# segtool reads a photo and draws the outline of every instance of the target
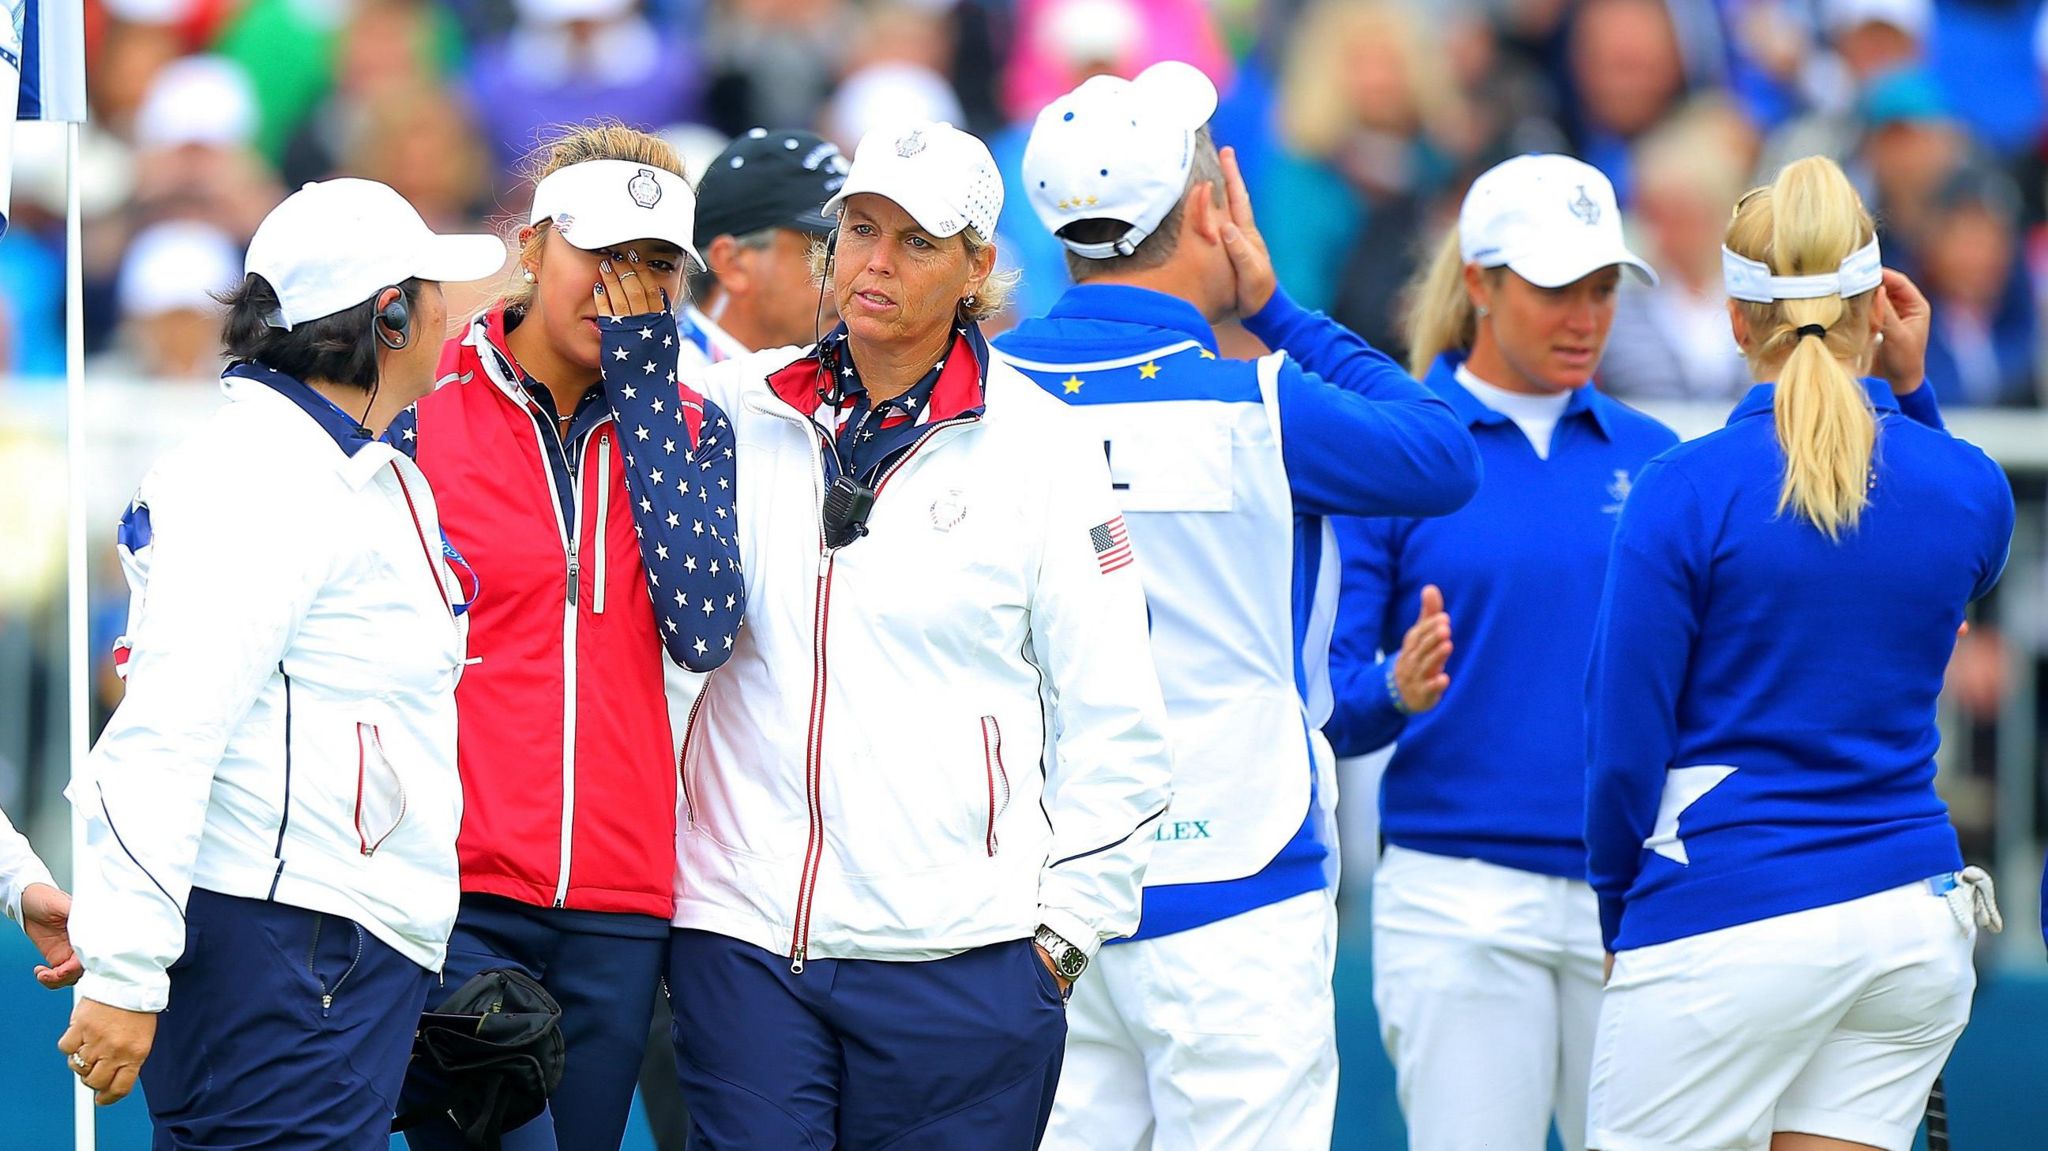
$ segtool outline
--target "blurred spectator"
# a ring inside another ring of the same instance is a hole
[[[1062,38],[1075,33],[1075,22],[1065,0],[1017,0],[1013,50],[1005,80],[1005,102],[1012,119],[1029,121],[1043,106],[1072,87],[1061,82],[1069,71],[1062,64],[1071,55]],[[1168,59],[1190,63],[1208,75],[1219,91],[1228,90],[1233,65],[1222,44],[1210,6],[1202,0],[1130,0],[1141,32],[1136,47],[1117,63],[1117,71],[1128,78],[1150,65]]]
[[[159,70],[184,53],[177,31],[167,23],[115,17],[107,21],[93,46],[86,77],[88,100],[94,124],[128,138],[132,133],[134,118]]]
[[[926,66],[904,62],[882,62],[862,69],[847,77],[833,95],[823,115],[822,134],[850,154],[867,131],[883,124],[930,120],[958,125],[963,118],[961,106],[946,77]]]
[[[707,88],[704,103],[707,122],[731,138],[759,124],[812,124],[833,88],[843,48],[852,30],[853,12],[846,0],[721,0],[705,29]]]
[[[1946,178],[1970,157],[1970,140],[1949,114],[1944,99],[1930,77],[1918,68],[1888,73],[1872,83],[1862,96],[1858,111],[1866,133],[1847,167],[1876,215],[1889,261],[1917,267],[1919,253],[1924,246],[1928,213]]]
[[[355,110],[348,134],[340,141],[343,150],[337,172],[384,182],[400,192],[435,231],[474,229],[491,211],[492,168],[489,157],[462,102],[439,86],[414,82],[379,91]]]
[[[479,48],[471,61],[469,79],[474,107],[500,168],[508,168],[534,145],[545,126],[611,119],[651,132],[697,113],[700,70],[693,48],[680,37],[657,30],[638,10],[635,0],[516,0],[517,21],[505,39]]]
[[[281,194],[265,163],[251,150],[258,117],[253,90],[243,69],[218,56],[190,56],[167,65],[157,74],[135,118],[134,135],[138,165],[133,207],[142,220],[189,218],[209,221],[244,243]]]
[[[240,65],[252,83],[256,120],[251,144],[270,165],[277,165],[298,125],[315,108],[331,84],[334,39],[350,11],[350,3],[333,0],[312,3],[305,0],[250,0],[223,31],[214,51]]]
[[[1303,306],[1325,311],[1398,359],[1401,340],[1393,321],[1393,302],[1423,253],[1418,248],[1430,199],[1458,169],[1467,124],[1464,100],[1451,74],[1437,63],[1444,55],[1417,14],[1394,3],[1325,0],[1299,21],[1283,75],[1278,111],[1282,150],[1270,159],[1260,198],[1287,210],[1267,213],[1260,221],[1279,277]]]
[[[136,380],[208,380],[217,378],[224,364],[220,355],[223,309],[214,293],[232,290],[242,279],[242,250],[235,240],[213,225],[183,220],[153,225],[137,235],[129,247],[119,277],[117,295],[121,315],[118,346],[114,352],[94,359],[94,372]]]
[[[1869,119],[1873,90],[1882,80],[1895,88],[1894,95],[1877,94],[1878,104],[1896,104],[1898,97],[1896,87],[1907,74],[1919,78],[1904,83],[1925,85],[1924,75],[1919,71],[1925,54],[1925,41],[1932,18],[1932,0],[1824,0],[1819,13],[1828,51],[1811,52],[1801,81],[1812,110],[1774,131],[1766,141],[1758,178],[1766,181],[1788,162],[1809,155],[1822,154],[1841,159],[1853,182],[1866,183],[1867,174],[1858,170],[1854,160],[1871,126]],[[1859,189],[1868,199],[1873,190],[1864,185]]]
[[[1753,130],[1732,105],[1716,100],[1692,105],[1641,141],[1632,160],[1637,190],[1632,214],[1638,227],[1638,248],[1658,271],[1660,284],[1650,288],[1630,278],[1624,280],[1608,345],[1596,378],[1603,390],[1621,397],[1716,401],[1731,405],[1751,387],[1749,368],[1731,334],[1720,254],[1731,210],[1745,188],[1757,141]]]
[[[2038,323],[2032,286],[2018,257],[2018,194],[2007,175],[1993,168],[1968,164],[1952,173],[1936,196],[1925,224],[1925,243],[1921,246],[1918,281],[1932,304],[1933,322],[1927,356],[1927,376],[1943,405],[2034,406],[2040,402],[2035,390]]]
[[[387,93],[402,92],[446,106],[448,100],[438,89],[428,90],[438,79],[436,39],[445,19],[440,9],[424,0],[356,0],[334,40],[332,86],[290,135],[278,164],[286,188],[344,173],[340,165],[371,112],[369,106]],[[489,185],[489,172],[480,164],[470,175],[479,181],[471,195],[483,194]],[[346,171],[350,175],[389,181],[386,177],[360,171]],[[465,137],[475,133],[466,121],[460,127]],[[437,114],[431,108],[422,114],[431,120]]]
[[[1143,34],[1140,14],[1132,0],[1059,0],[1044,16],[1048,51],[1040,57],[1046,66],[1056,68],[1063,82],[1055,94],[1063,94],[1094,75],[1135,76],[1143,67],[1132,63],[1138,58]],[[1023,272],[1012,306],[1018,320],[1044,315],[1070,284],[1063,245],[1046,230],[1033,211],[1007,211],[998,222],[998,253],[1003,265]],[[1029,205],[1022,179],[1022,155],[1038,111],[1033,111],[987,137],[988,146],[1005,179],[1005,204]]]
[[[1571,27],[1568,56],[1568,77],[1575,102],[1571,126],[1576,156],[1599,168],[1614,184],[1620,202],[1626,209],[1633,195],[1627,156],[1631,143],[1661,122],[1683,99],[1688,84],[1684,59],[1671,12],[1663,0],[1588,0],[1578,8]]]

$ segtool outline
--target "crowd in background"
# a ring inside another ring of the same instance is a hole
[[[86,341],[96,374],[210,378],[218,371],[211,291],[234,281],[250,230],[289,187],[344,172],[391,182],[439,229],[501,224],[529,194],[509,165],[547,125],[609,116],[665,133],[700,165],[729,137],[755,125],[812,127],[848,149],[878,119],[918,116],[954,121],[987,138],[1012,182],[1034,112],[1085,75],[1178,57],[1202,67],[1225,93],[1215,135],[1242,155],[1283,279],[1295,294],[1399,355],[1395,312],[1422,238],[1436,235],[1474,174],[1517,151],[1570,150],[1614,180],[1635,242],[1665,275],[1661,287],[1628,290],[1600,381],[1616,395],[1733,400],[1747,380],[1725,323],[1716,256],[1729,203],[1788,158],[1818,151],[1840,158],[1880,217],[1887,260],[1924,283],[1938,315],[1929,371],[1944,405],[2037,407],[2045,390],[2040,287],[2048,281],[2048,29],[2034,0],[88,0],[90,124],[84,145]],[[0,261],[0,375],[61,376],[62,185],[30,181]],[[1022,212],[1006,216],[1002,248],[1026,272],[1019,313],[1041,312],[1065,283],[1056,245]]]

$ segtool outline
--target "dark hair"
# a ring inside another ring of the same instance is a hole
[[[1189,194],[1197,184],[1209,183],[1212,202],[1220,206],[1227,202],[1219,154],[1207,125],[1197,130],[1187,186],[1181,198],[1130,255],[1088,259],[1067,249],[1064,254],[1070,277],[1077,282],[1163,267],[1175,252]],[[1110,243],[1122,238],[1131,229],[1127,222],[1096,218],[1077,220],[1060,229],[1058,236],[1081,243]]]
[[[221,335],[224,348],[230,359],[255,361],[304,381],[316,380],[368,389],[377,383],[376,351],[380,345],[373,328],[374,298],[319,319],[302,322],[288,330],[271,326],[264,318],[277,312],[279,304],[273,287],[259,275],[249,274],[240,286],[219,297],[228,310]],[[398,285],[416,317],[422,281],[411,277]],[[419,330],[415,319],[410,339],[432,338]]]

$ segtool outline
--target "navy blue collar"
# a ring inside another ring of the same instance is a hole
[[[1731,425],[1738,420],[1771,413],[1774,409],[1775,383],[1761,383],[1752,387],[1730,414],[1728,421]],[[1899,411],[1899,405],[1887,382],[1867,377],[1861,380],[1873,408],[1880,412]]]
[[[352,458],[357,452],[374,441],[369,431],[358,422],[355,415],[346,411],[302,381],[255,361],[237,361],[223,372],[224,377],[246,379],[262,383],[293,402],[332,437],[344,455]]]
[[[1212,326],[1192,304],[1182,298],[1150,289],[1123,284],[1083,283],[1069,288],[1048,312],[1048,319],[1121,322],[1155,328],[1197,340],[1212,354],[1219,351]]]
[[[1489,407],[1456,379],[1457,368],[1468,358],[1464,351],[1446,351],[1438,356],[1423,382],[1450,405],[1467,426],[1508,424],[1509,417]],[[1573,390],[1559,421],[1584,413],[1603,436],[1612,439],[1612,422],[1617,402],[1599,391],[1596,383],[1590,383]]]

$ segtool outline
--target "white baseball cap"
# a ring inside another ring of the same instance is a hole
[[[285,329],[368,302],[382,289],[412,278],[447,283],[477,280],[494,274],[504,265],[508,250],[498,237],[481,234],[439,235],[430,230],[416,211],[400,194],[385,184],[355,177],[309,183],[285,199],[265,217],[251,240],[244,262],[245,273],[261,276],[278,295],[279,311],[269,322]]]
[[[1891,26],[1918,40],[1926,40],[1934,17],[1932,0],[1824,0],[1821,6],[1823,24],[1829,36],[1838,36],[1865,25],[1882,24]]]
[[[1120,240],[1081,244],[1062,237],[1062,243],[1077,255],[1097,260],[1131,253],[1181,201],[1194,160],[1196,135],[1217,107],[1217,93],[1211,81],[1193,65],[1167,60],[1147,68],[1132,80],[1104,75],[1092,77],[1039,112],[1025,149],[1022,167],[1028,198],[1040,219],[1056,236],[1069,224],[1086,219],[1110,219],[1130,226]]]
[[[534,226],[550,219],[562,237],[583,250],[596,250],[640,239],[661,239],[677,245],[703,267],[702,258],[694,244],[696,197],[685,178],[660,167],[619,160],[594,160],[566,166],[542,179],[536,187],[529,220]]]
[[[258,122],[257,98],[249,77],[238,64],[219,56],[198,55],[179,58],[164,65],[152,80],[136,114],[133,131],[137,145],[143,149],[173,148],[188,145],[239,147],[253,140]]]
[[[186,310],[214,313],[221,308],[213,293],[233,289],[242,277],[239,247],[227,233],[212,224],[189,220],[172,220],[154,224],[137,234],[124,255],[117,283],[118,311],[125,317],[145,317]]]
[[[850,196],[869,192],[891,200],[913,217],[921,228],[940,238],[950,237],[971,226],[982,240],[992,239],[1004,200],[1003,181],[987,146],[979,139],[944,122],[924,122],[877,127],[860,140],[844,185],[823,207],[827,216],[836,213]]]
[[[1634,270],[1647,284],[1657,284],[1656,272],[1626,246],[1613,187],[1601,172],[1580,160],[1560,154],[1525,154],[1500,163],[1479,176],[1466,194],[1460,210],[1458,228],[1462,260],[1488,267],[1506,266],[1531,283],[1544,288],[1562,287],[1607,266],[1618,265]]]

